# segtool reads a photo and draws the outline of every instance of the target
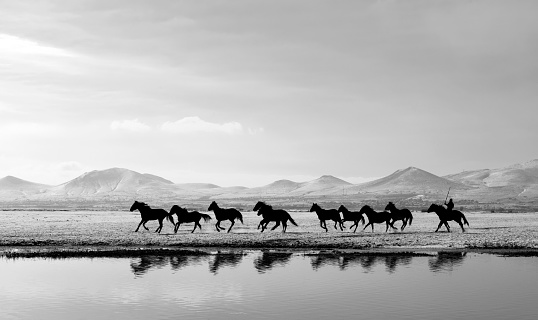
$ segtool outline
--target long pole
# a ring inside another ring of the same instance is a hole
[[[447,193],[447,195],[445,199],[445,204],[447,199],[448,199],[448,197],[451,187],[449,187],[449,189]]]

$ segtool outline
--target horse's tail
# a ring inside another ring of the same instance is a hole
[[[171,223],[175,225],[175,220],[174,222],[173,214],[170,214],[166,216],[166,219],[171,222]]]
[[[207,214],[204,214],[200,213],[200,215],[204,220],[204,222],[209,222],[207,221],[211,220],[211,216]]]
[[[410,227],[411,225],[413,220],[413,216],[411,212],[409,210],[409,216],[408,214],[409,220],[408,219],[409,222]]]
[[[243,217],[240,211],[237,211],[237,217],[239,221],[243,224],[244,224],[243,219]]]
[[[292,219],[291,215],[288,214],[288,218],[291,223],[296,226],[298,226],[298,224]]]
[[[469,224],[465,216],[462,212],[460,212],[462,219],[463,217],[464,225],[465,223],[468,227],[469,225]]]

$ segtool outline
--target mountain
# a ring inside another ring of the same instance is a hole
[[[95,170],[84,174],[68,182],[52,188],[51,193],[57,196],[82,197],[88,196],[111,195],[123,195],[130,197],[144,192],[157,193],[169,193],[176,188],[173,182],[157,176],[149,174],[141,174],[137,172],[126,169],[118,168],[103,170]]]
[[[27,181],[11,176],[6,176],[0,180],[0,199],[20,199],[20,200],[28,198],[29,196],[43,192],[49,188],[50,186]]]
[[[536,159],[525,163],[513,165],[493,170],[487,169],[465,172],[444,176],[448,179],[470,185],[480,185],[490,187],[500,187],[517,185],[528,186],[538,184],[538,159]]]
[[[503,201],[507,202],[514,201],[530,201],[538,197],[538,159],[523,163],[512,165],[496,169],[486,169],[462,172],[445,176],[445,178],[470,186],[479,187],[470,191],[465,195],[470,198],[479,199],[482,201]]]
[[[472,188],[464,184],[441,177],[440,177],[418,168],[413,167],[409,167],[405,169],[398,170],[390,175],[376,180],[360,184],[356,187],[360,191],[372,192],[405,193],[446,193],[449,187],[453,190],[466,190]]]

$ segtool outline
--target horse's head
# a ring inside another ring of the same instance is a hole
[[[208,208],[208,211],[212,211],[213,210],[218,209],[218,206],[216,202],[214,201],[213,201]]]
[[[339,209],[338,207],[338,212],[343,212],[347,211],[347,209],[344,205],[340,205]]]
[[[385,208],[384,210],[391,210],[395,209],[395,207],[394,203],[390,202],[389,202]]]
[[[311,208],[310,208],[309,212],[313,212],[321,209],[317,203],[313,203]]]
[[[184,208],[181,207],[177,205],[173,205],[173,206],[170,211],[170,214],[178,214],[176,215],[188,213],[188,211]]]
[[[148,206],[143,202],[134,201],[133,205],[131,206],[130,211],[132,212],[145,206]]]
[[[437,212],[439,209],[441,207],[435,204],[431,204],[427,211],[429,213],[433,212]]]
[[[260,201],[258,201],[255,206],[254,205],[253,211],[257,211],[261,209],[265,204],[264,202]]]

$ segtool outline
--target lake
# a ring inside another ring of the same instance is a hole
[[[538,312],[538,257],[504,257],[488,254],[467,253],[392,254],[370,255],[355,253],[259,251],[216,251],[206,255],[146,256],[127,258],[76,258],[64,259],[36,258],[0,259],[0,295],[2,319],[262,319],[392,319],[535,319]]]

